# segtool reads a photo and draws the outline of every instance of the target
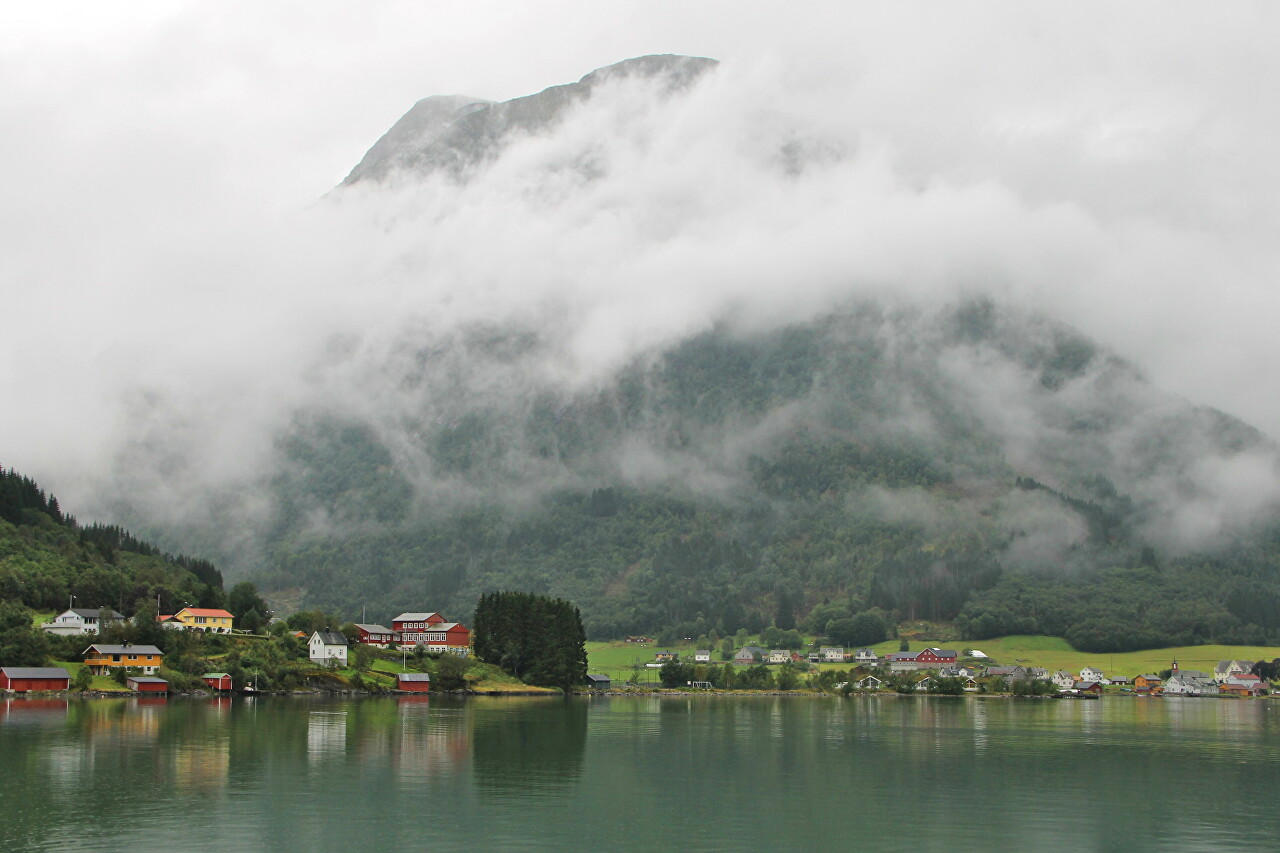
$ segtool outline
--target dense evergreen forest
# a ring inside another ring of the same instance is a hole
[[[77,608],[109,607],[130,616],[145,602],[154,608],[158,599],[161,612],[171,612],[183,606],[226,607],[222,575],[210,561],[179,555],[169,555],[118,526],[95,524],[82,526],[33,480],[11,469],[0,468],[0,600],[39,610],[65,610],[73,597]]]

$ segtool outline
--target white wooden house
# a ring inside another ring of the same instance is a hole
[[[338,632],[325,632],[315,631],[311,637],[308,644],[310,660],[315,663],[324,664],[334,663],[340,667],[345,667],[347,663],[348,643],[346,637]]]
[[[47,633],[63,636],[99,634],[99,625],[126,618],[111,608],[72,608],[60,614],[51,622],[40,626]]]
[[[1080,681],[1092,681],[1104,684],[1108,683],[1105,677],[1104,671],[1097,667],[1087,666],[1080,669]]]

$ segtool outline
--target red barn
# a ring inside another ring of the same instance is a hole
[[[957,656],[956,650],[933,648],[927,648],[916,654],[915,660],[918,668],[934,668],[956,664]]]
[[[70,676],[65,668],[41,667],[2,667],[0,671],[0,690],[11,690],[16,692],[39,691],[66,691],[69,687]]]
[[[126,678],[126,685],[131,691],[142,693],[167,693],[168,687],[168,682],[164,679],[156,677],[142,676],[130,676]]]
[[[225,691],[229,691],[233,689],[232,678],[228,673],[206,673],[201,676],[202,680],[213,690]]]
[[[430,686],[430,675],[426,673],[401,672],[397,674],[397,688],[403,692],[424,693],[429,692]]]

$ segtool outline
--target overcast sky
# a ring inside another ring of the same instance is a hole
[[[1156,383],[1193,400],[1216,405],[1280,436],[1280,340],[1273,329],[1280,310],[1276,142],[1280,128],[1280,15],[1271,4],[1067,4],[1029,13],[1023,4],[576,3],[186,3],[166,2],[9,4],[0,13],[0,160],[7,174],[0,217],[0,461],[58,485],[118,447],[120,414],[138,388],[184,386],[209,399],[234,400],[251,364],[261,366],[271,393],[287,384],[315,336],[281,334],[340,312],[367,310],[356,282],[334,282],[333,260],[291,229],[416,99],[438,93],[506,99],[577,79],[594,68],[646,53],[685,53],[722,59],[729,83],[708,105],[730,118],[751,102],[865,147],[896,189],[884,199],[930,193],[930,206],[885,208],[881,251],[867,262],[881,277],[981,277],[999,294],[1063,318],[1138,363]],[[793,218],[808,235],[775,247],[811,255],[841,236]],[[247,418],[222,430],[232,446],[264,421]],[[787,208],[773,185],[760,190],[760,209]],[[820,277],[861,257],[833,252]],[[845,208],[814,189],[813,201],[838,214]],[[739,186],[734,208],[753,209]]]

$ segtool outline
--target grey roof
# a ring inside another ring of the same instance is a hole
[[[368,633],[377,634],[393,634],[398,633],[391,629],[379,624],[355,623],[357,628],[364,630]]]
[[[68,672],[65,668],[57,667],[0,667],[0,671],[10,678],[42,679],[69,678]]]
[[[759,654],[763,655],[767,653],[763,648],[756,646],[752,646],[748,645],[739,650],[739,653]]]
[[[323,644],[328,645],[336,645],[347,646],[348,642],[345,636],[339,632],[322,632],[318,631],[313,634],[313,638],[318,636]]]
[[[126,680],[141,683],[159,683],[166,684],[169,682],[163,678],[144,676],[128,676]]]
[[[123,615],[112,609],[108,608],[73,608],[69,611],[85,618],[102,618],[105,612],[105,618],[116,619],[125,619]]]
[[[397,673],[397,680],[404,682],[430,682],[430,675],[427,673],[405,672]]]
[[[607,675],[587,673],[586,678],[587,682],[592,683],[611,682],[611,678]]]
[[[710,650],[700,649],[695,650],[695,656],[700,655],[705,655],[710,656]]]
[[[433,611],[431,612],[410,612],[402,613],[391,621],[404,621],[417,622],[426,621],[431,617],[438,615],[438,613]]]
[[[153,645],[112,645],[92,644],[83,653],[94,650],[101,654],[156,655],[165,655],[162,651]]]
[[[953,649],[947,649],[931,648],[925,650],[931,651],[936,655],[940,657],[957,657],[957,652]]]

